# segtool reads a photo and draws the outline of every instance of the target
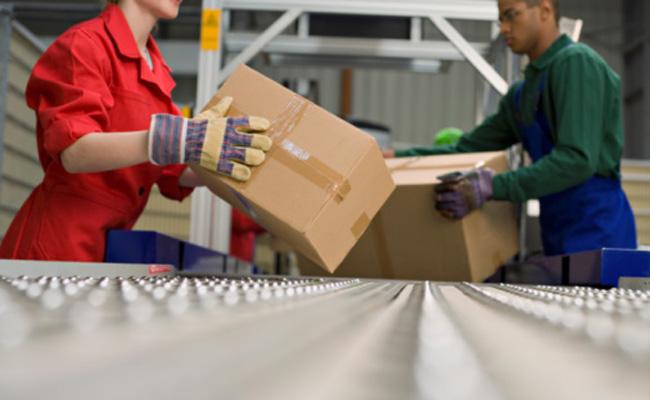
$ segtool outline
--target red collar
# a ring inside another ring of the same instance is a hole
[[[175,83],[166,74],[162,78],[160,68],[162,67],[166,69],[167,73],[172,70],[164,61],[158,47],[153,38],[149,35],[147,46],[151,56],[154,67],[154,73],[148,68],[144,67],[146,62],[141,56],[131,29],[121,9],[116,4],[108,4],[100,16],[104,21],[107,31],[112,38],[116,48],[121,55],[130,59],[137,60],[141,63],[140,70],[140,79],[157,84],[166,95],[170,96],[171,90],[175,87]]]
[[[105,23],[108,32],[112,37],[117,48],[120,54],[129,58],[139,59],[141,56],[132,32],[124,15],[119,7],[114,4],[108,4],[101,16]]]

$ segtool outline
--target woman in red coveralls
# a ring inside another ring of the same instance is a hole
[[[175,84],[150,32],[159,19],[171,19],[177,16],[181,0],[116,0],[110,2],[100,16],[72,27],[52,44],[35,65],[26,90],[27,104],[36,112],[38,153],[45,175],[42,183],[35,188],[12,222],[0,246],[0,258],[89,261],[102,261],[107,230],[131,228],[144,208],[153,184],[157,184],[166,197],[181,201],[199,181],[186,164],[194,163],[239,180],[249,179],[251,166],[260,165],[272,143],[268,137],[244,132],[267,130],[269,122],[259,117],[223,118],[232,99],[226,99],[193,119],[182,119],[170,96]]]

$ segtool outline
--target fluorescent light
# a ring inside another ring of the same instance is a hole
[[[424,73],[438,73],[442,65],[441,61],[437,60],[409,59],[372,57],[332,56],[318,55],[280,54],[267,54],[267,58],[271,66],[316,66],[327,67],[350,68],[384,69],[405,70]]]

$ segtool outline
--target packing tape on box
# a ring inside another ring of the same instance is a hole
[[[365,231],[369,225],[371,220],[370,219],[366,213],[365,212],[361,214],[361,215],[355,222],[351,227],[351,231],[355,238],[358,240]]]
[[[267,157],[271,157],[319,187],[332,194],[337,202],[342,201],[352,189],[348,180],[342,175],[304,149],[287,138],[300,122],[309,107],[309,102],[298,96],[294,96],[283,111],[270,120],[271,125],[266,133],[273,141],[273,146],[267,153]],[[239,109],[231,106],[230,115],[245,115]],[[252,176],[250,180],[241,184],[243,188],[251,183],[256,175]],[[214,104],[220,100],[216,99],[209,104]]]

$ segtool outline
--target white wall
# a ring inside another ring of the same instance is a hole
[[[3,236],[13,217],[34,187],[41,181],[43,174],[38,159],[35,134],[35,121],[33,112],[25,105],[24,92],[31,68],[39,56],[41,51],[16,31],[12,31],[9,50],[8,79],[8,89],[6,95],[6,112],[4,124],[4,144],[1,170],[0,197],[0,237]]]

